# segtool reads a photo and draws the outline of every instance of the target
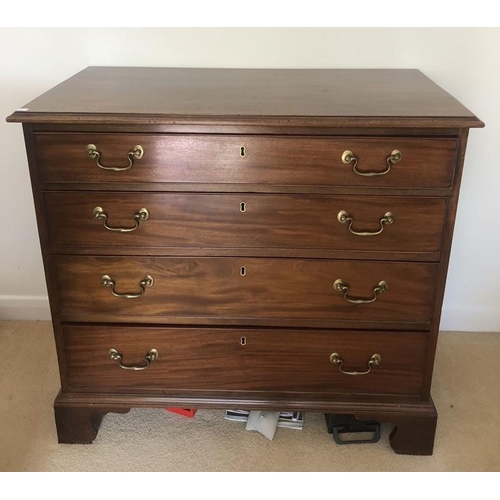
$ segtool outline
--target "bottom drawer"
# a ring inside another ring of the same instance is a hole
[[[183,391],[191,393],[213,391],[236,391],[240,394],[245,391],[253,391],[419,395],[422,389],[424,361],[427,341],[426,333],[406,333],[254,329],[177,328],[65,325],[64,329],[69,385],[72,390],[90,390],[98,392],[154,392]],[[158,352],[157,359],[146,359],[153,348]],[[369,372],[354,376],[350,372]],[[380,363],[373,357],[376,353],[380,358]],[[111,358],[110,349],[116,350]]]

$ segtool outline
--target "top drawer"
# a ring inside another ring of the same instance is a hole
[[[68,134],[37,134],[35,139],[41,181],[94,183],[123,182],[204,183],[290,185],[322,185],[339,186],[443,188],[451,185],[458,143],[456,139],[433,139],[386,137],[375,138],[327,137],[192,135],[161,135],[72,133]]]

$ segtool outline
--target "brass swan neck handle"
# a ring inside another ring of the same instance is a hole
[[[145,365],[126,365],[122,363],[123,355],[115,349],[111,348],[108,352],[110,359],[118,362],[119,367],[126,370],[141,371],[149,368],[152,362],[158,359],[159,355],[158,351],[154,348],[149,350],[149,351],[145,357]]]
[[[91,159],[95,160],[97,166],[103,170],[114,171],[125,171],[130,169],[134,165],[134,161],[142,159],[144,154],[144,150],[142,146],[137,145],[127,153],[128,165],[123,167],[119,166],[105,166],[100,162],[102,155],[101,151],[98,150],[96,145],[92,144],[88,144],[86,148],[87,154]]]
[[[382,176],[388,174],[390,171],[392,166],[402,160],[402,152],[396,149],[391,152],[391,153],[386,159],[387,166],[385,170],[381,171],[365,171],[367,172],[359,171],[357,168],[359,160],[351,150],[346,150],[342,153],[341,158],[342,163],[347,165],[352,163],[352,168],[354,173],[361,176],[367,177]]]
[[[372,232],[363,232],[355,231],[353,228],[354,221],[347,211],[342,210],[338,213],[337,218],[338,222],[342,224],[348,224],[348,229],[351,234],[362,237],[379,235],[383,232],[385,225],[390,225],[394,223],[395,215],[391,212],[386,212],[384,216],[379,220],[380,228],[378,231]]]
[[[343,294],[343,298],[348,302],[354,304],[367,304],[375,302],[378,298],[378,294],[387,292],[388,288],[388,283],[385,281],[380,281],[377,286],[373,287],[373,297],[368,299],[360,298],[355,298],[349,297],[350,288],[348,284],[344,283],[341,279],[337,279],[333,285],[333,289]]]
[[[102,286],[106,287],[110,287],[112,294],[116,297],[126,299],[134,299],[143,296],[146,290],[146,287],[152,287],[154,284],[154,280],[152,276],[148,275],[139,282],[140,291],[135,293],[133,292],[126,292],[124,293],[115,291],[116,284],[115,280],[108,275],[103,275],[101,278],[101,282]]]
[[[377,366],[381,364],[382,359],[379,354],[373,354],[368,362],[368,369],[365,371],[346,371],[342,368],[343,364],[343,360],[339,353],[332,353],[330,356],[330,362],[333,364],[338,365],[340,372],[347,375],[356,376],[365,375],[371,372],[373,366]]]
[[[145,222],[149,219],[150,215],[149,211],[145,208],[141,208],[137,210],[133,217],[135,223],[133,227],[124,228],[122,227],[115,227],[109,226],[107,222],[108,218],[108,215],[101,206],[96,206],[93,210],[93,215],[96,220],[103,220],[103,226],[108,230],[114,232],[127,233],[132,232],[138,229],[141,222]]]

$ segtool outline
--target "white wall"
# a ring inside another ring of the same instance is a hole
[[[485,129],[471,131],[458,213],[442,322],[442,329],[455,330],[500,331],[500,230],[497,222],[500,218],[500,167],[497,157],[500,132],[500,29],[337,29],[260,29],[169,29],[1,29],[0,34],[0,153],[1,161],[0,208],[0,318],[48,318],[46,292],[21,127],[3,122],[3,118],[38,95],[89,65],[169,66],[189,67],[342,68],[418,68],[456,97],[487,124]]]

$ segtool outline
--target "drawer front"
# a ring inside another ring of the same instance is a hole
[[[83,246],[234,248],[306,248],[310,249],[427,252],[435,252],[439,250],[446,209],[446,200],[441,198],[281,195],[165,193],[129,193],[97,192],[63,193],[44,193],[51,244]],[[147,220],[141,220],[141,209],[147,209]]]
[[[454,139],[323,137],[216,136],[190,135],[85,134],[38,134],[35,139],[41,181],[102,183],[116,182],[212,183],[233,184],[362,186],[370,187],[450,187],[455,162],[458,142]],[[388,168],[394,150],[402,152],[401,160],[392,164],[389,172],[383,175],[359,175],[385,172]],[[143,153],[139,160],[133,156],[135,146],[141,146]],[[86,150],[90,143],[96,148],[92,159]],[[347,151],[352,151],[351,162],[343,155]],[[104,167],[122,169],[117,171],[100,168],[97,163]]]
[[[291,259],[237,258],[95,257],[53,256],[62,316],[91,315],[98,319],[127,321],[129,317],[170,317],[227,318],[322,319],[333,320],[428,322],[430,318],[437,265],[428,263],[374,262]],[[358,304],[346,300],[362,299],[373,302]],[[333,284],[340,279],[343,284],[336,291]],[[154,286],[148,286],[147,275],[154,279]],[[142,295],[135,298],[124,298],[123,294]],[[387,283],[387,291],[380,290],[382,281]],[[113,296],[113,291],[122,297]]]
[[[72,389],[108,390],[113,389],[145,389],[199,391],[293,391],[297,392],[402,394],[413,395],[419,394],[421,390],[427,335],[420,333],[405,333],[305,331],[234,329],[181,329],[177,328],[68,326],[64,326],[66,355],[69,374],[69,382]],[[123,366],[143,367],[148,365],[146,357],[152,348],[158,350],[158,357],[145,370],[129,370],[119,367],[119,361]],[[343,364],[333,364],[330,358],[333,353],[337,353]],[[380,364],[368,364],[374,354],[381,356]],[[109,349],[114,349],[122,358],[110,359]],[[353,376],[340,372],[364,372],[370,369],[368,374]]]

